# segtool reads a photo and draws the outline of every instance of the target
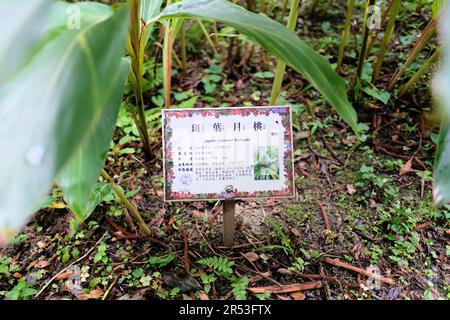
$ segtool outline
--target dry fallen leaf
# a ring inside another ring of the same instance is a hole
[[[301,236],[300,231],[299,233],[298,229],[294,228],[291,228],[291,231],[294,236],[299,237]]]
[[[296,300],[304,300],[305,298],[305,294],[303,292],[299,291],[297,292],[291,293],[291,297],[295,299]]]
[[[56,209],[62,209],[66,208],[66,205],[64,203],[60,202],[56,202],[52,203],[49,207],[49,208]]]
[[[209,300],[210,300],[207,294],[203,292],[200,292],[199,297],[199,299],[204,301]]]
[[[344,139],[342,141],[343,144],[348,145],[354,144],[356,140],[356,136],[349,136]]]
[[[50,265],[51,264],[47,261],[41,261],[37,262],[34,266],[35,268],[42,269]]]
[[[347,192],[351,195],[355,193],[356,193],[357,190],[356,189],[352,184],[347,184],[346,187],[347,188]]]
[[[406,174],[412,171],[412,159],[410,159],[410,160],[406,162],[402,169],[400,171],[399,175],[401,176]]]
[[[245,258],[251,262],[255,262],[256,261],[260,258],[259,255],[253,252],[249,252],[244,254]]]
[[[204,210],[193,210],[192,212],[194,216],[195,217],[200,219],[206,216],[207,216],[207,212]]]
[[[58,275],[55,279],[56,280],[63,280],[67,279],[71,276],[74,275],[74,272],[70,271],[72,272],[65,272]]]
[[[41,249],[45,248],[47,245],[45,242],[39,241],[37,243],[38,248]]]
[[[104,293],[102,290],[96,289],[97,290],[92,290],[91,292],[84,294],[79,295],[76,297],[80,300],[97,299],[101,298],[102,297]]]

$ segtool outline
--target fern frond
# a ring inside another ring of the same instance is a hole
[[[233,272],[232,267],[234,264],[234,262],[227,259],[223,257],[215,256],[211,257],[207,257],[196,262],[200,264],[208,267],[216,271],[220,274],[224,276],[228,276],[232,274]]]

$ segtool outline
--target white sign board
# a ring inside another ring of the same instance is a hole
[[[240,199],[262,197],[290,197],[294,195],[292,148],[292,124],[290,107],[244,107],[238,108],[190,109],[163,110],[163,139],[164,161],[165,201],[225,199]]]

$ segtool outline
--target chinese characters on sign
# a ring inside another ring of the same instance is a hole
[[[165,196],[166,201],[185,200],[199,200],[233,198],[238,199],[260,197],[288,197],[294,195],[293,178],[291,111],[289,107],[244,107],[240,108],[192,109],[163,110],[163,125]]]

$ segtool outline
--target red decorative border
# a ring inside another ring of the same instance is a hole
[[[294,196],[293,156],[292,127],[291,110],[289,106],[281,107],[251,107],[195,109],[167,109],[163,110],[163,153],[165,192],[165,201],[186,201],[224,199],[272,198],[273,197],[290,197]],[[237,191],[219,194],[215,193],[197,194],[174,192],[171,191],[171,185],[174,178],[171,142],[172,132],[170,125],[171,118],[180,118],[191,117],[195,114],[199,114],[203,117],[209,117],[213,116],[217,118],[221,116],[234,115],[248,116],[251,115],[268,115],[275,113],[282,115],[282,124],[285,129],[284,134],[285,151],[283,159],[285,171],[284,174],[287,184],[285,189],[281,191],[242,192]]]

